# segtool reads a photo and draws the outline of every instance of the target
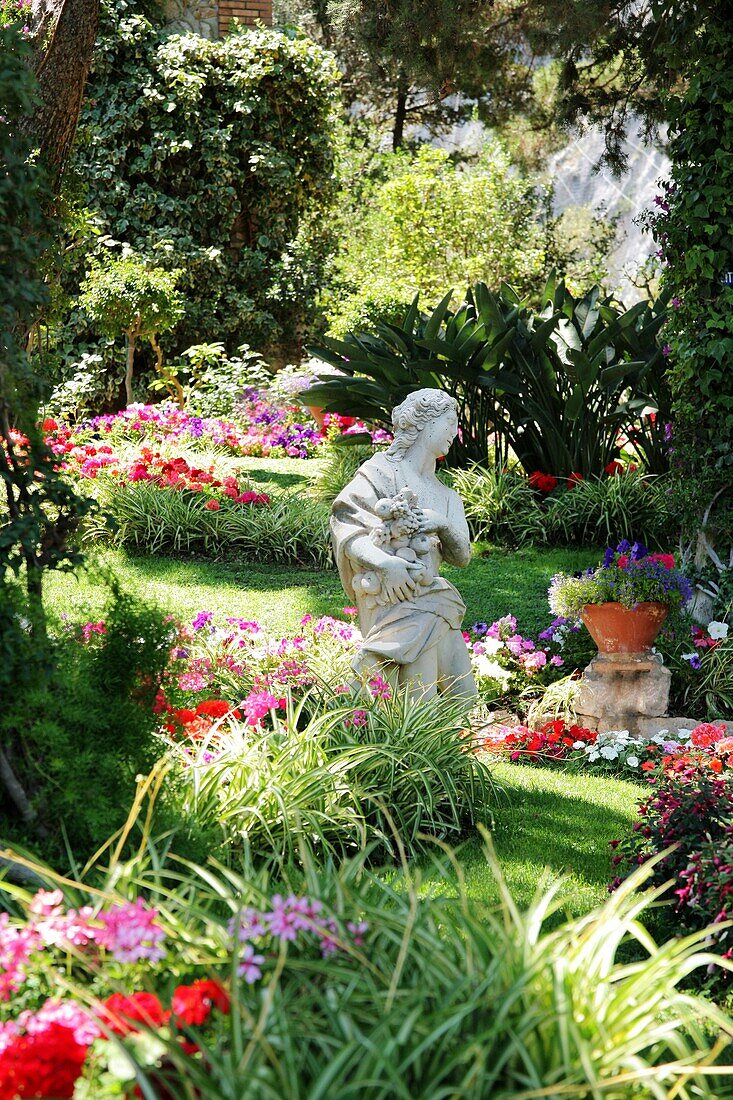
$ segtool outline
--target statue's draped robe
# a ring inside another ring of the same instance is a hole
[[[350,550],[355,540],[369,534],[382,523],[374,511],[375,503],[382,498],[395,496],[406,485],[400,471],[401,463],[392,461],[380,452],[363,464],[351,482],[334,501],[331,518],[331,530],[337,565],[345,593],[356,602],[364,642],[354,665],[356,670],[374,659],[394,662],[401,665],[412,664],[423,651],[439,644],[451,630],[460,630],[466,607],[454,586],[436,574],[442,557],[438,550],[434,550],[433,571],[435,575],[428,585],[418,586],[408,600],[385,606],[367,607],[367,596],[353,584],[354,575],[374,568],[353,560]],[[431,508],[442,509],[450,526],[465,526],[462,503],[458,495],[442,485],[439,500],[431,490],[429,504]],[[421,501],[418,490],[418,504],[426,505],[429,501]]]

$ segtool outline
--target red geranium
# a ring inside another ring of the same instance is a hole
[[[624,471],[624,467],[622,463],[617,460],[613,460],[604,467],[604,472],[609,476],[614,476],[622,474]]]
[[[567,479],[567,488],[571,489],[577,484],[583,481],[584,479],[583,475],[578,472],[572,472]]]
[[[73,1030],[53,1021],[41,1031],[20,1035],[14,1038],[0,1054],[0,1100],[9,1100],[52,1097],[59,1100],[73,1096],[76,1081],[80,1075],[87,1053],[88,1047],[77,1042]]]
[[[112,994],[104,1003],[104,1008],[100,1016],[101,1022],[115,1034],[123,1036],[141,1029],[135,1024],[141,1024],[150,1028],[160,1027],[166,1023],[170,1014],[163,1010],[161,1003],[155,994],[141,991],[130,995]]]
[[[230,999],[228,993],[219,982],[207,979],[200,979],[187,986],[178,986],[174,991],[171,1002],[172,1012],[177,1022],[190,1026],[201,1026],[209,1017],[213,1006],[228,1015],[230,1008]]]
[[[229,703],[223,700],[206,700],[197,704],[195,713],[198,715],[207,715],[213,718],[220,718],[230,713],[236,718],[240,718],[240,713],[237,709],[233,709]]]
[[[556,488],[558,483],[557,478],[552,475],[544,473],[540,471],[534,471],[528,476],[529,484],[534,488],[543,493],[550,493]]]

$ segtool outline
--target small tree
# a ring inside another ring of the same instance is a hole
[[[149,266],[141,257],[128,253],[105,264],[94,267],[83,283],[80,303],[104,335],[114,338],[123,333],[126,338],[125,394],[128,406],[133,402],[132,384],[135,350],[139,339],[148,339],[156,355],[156,369],[163,378],[163,353],[157,341],[157,335],[169,331],[184,314],[184,298],[175,288],[179,273]],[[174,376],[165,379],[176,394],[180,408],[184,403],[184,395],[180,384]]]

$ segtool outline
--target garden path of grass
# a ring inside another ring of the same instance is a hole
[[[546,874],[565,877],[561,895],[568,911],[575,915],[602,903],[608,896],[607,887],[612,876],[609,842],[628,833],[635,816],[636,804],[645,791],[639,784],[598,774],[586,774],[506,762],[493,765],[493,776],[498,788],[497,800],[490,808],[493,814],[492,840],[511,892],[522,907],[528,905]],[[469,893],[474,896],[498,897],[498,890],[479,841],[471,839],[461,850],[461,860]],[[426,881],[431,882],[431,874],[426,870]]]
[[[340,616],[347,601],[335,570],[315,571],[235,560],[217,561],[176,558],[146,554],[134,555],[117,549],[89,555],[90,564],[106,564],[124,588],[188,621],[200,610],[211,610],[221,617],[229,615],[259,620],[266,628],[285,634],[295,631],[303,614]],[[579,570],[598,558],[595,551],[558,549],[509,551],[502,548],[488,549],[477,545],[473,560],[466,569],[444,567],[444,574],[459,590],[467,606],[465,622],[489,621],[512,612],[517,617],[522,632],[535,635],[547,626],[550,618],[546,592],[551,576],[559,570]],[[49,574],[45,583],[47,609],[54,613],[99,615],[105,603],[105,590],[92,570],[69,574]]]

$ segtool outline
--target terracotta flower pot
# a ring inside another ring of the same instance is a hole
[[[308,411],[318,426],[320,430],[324,430],[325,424],[325,412],[322,407],[306,405]]]
[[[598,648],[599,653],[642,653],[650,650],[669,612],[669,608],[662,603],[654,602],[641,603],[632,610],[615,601],[602,604],[588,604],[583,608],[582,619]]]

